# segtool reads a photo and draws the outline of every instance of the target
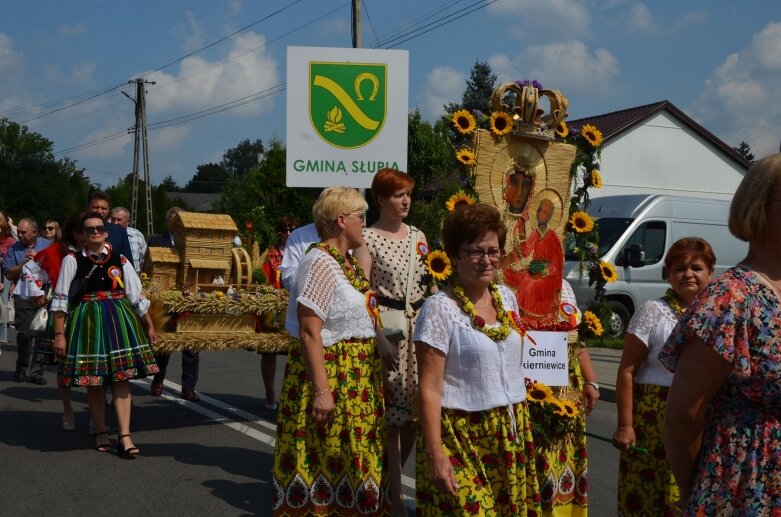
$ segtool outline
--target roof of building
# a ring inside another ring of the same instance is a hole
[[[158,247],[148,247],[147,252],[148,260],[150,260],[154,263],[180,263],[180,256],[178,248]]]
[[[733,160],[746,169],[750,168],[750,163],[732,148],[679,109],[666,99],[658,102],[585,118],[567,121],[568,127],[579,129],[586,124],[591,124],[601,131],[605,143],[647,120],[661,111],[668,111],[675,117]]]
[[[190,267],[198,269],[210,269],[225,270],[230,269],[230,265],[228,261],[222,260],[198,259],[189,259]]]
[[[238,228],[232,218],[226,214],[212,214],[182,211],[177,213],[177,216],[174,222],[175,227],[186,229],[221,230],[226,231],[237,232]]]

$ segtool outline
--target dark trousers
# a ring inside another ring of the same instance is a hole
[[[42,369],[35,359],[35,351],[36,339],[34,335],[30,330],[30,325],[38,309],[30,299],[26,300],[19,297],[14,297],[14,302],[15,312],[14,321],[16,332],[17,353],[16,370],[25,372],[28,377],[41,376],[43,373]]]
[[[199,353],[187,350],[183,350],[181,354],[182,356],[182,390],[194,390],[198,379],[199,369]],[[167,368],[170,358],[170,354],[155,354],[155,359],[159,368],[159,372],[154,375],[153,382],[158,383],[162,383],[165,379]]]

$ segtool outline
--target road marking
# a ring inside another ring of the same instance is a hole
[[[167,400],[183,406],[226,426],[274,448],[276,426],[254,414],[232,406],[212,397],[199,393],[201,402],[218,408],[230,414],[272,431],[274,435],[270,435],[246,425],[246,423],[238,422],[209,409],[198,403],[189,403],[181,398],[175,397],[163,392],[161,397]],[[406,475],[402,474],[402,485],[415,490],[415,479]],[[137,379],[130,382],[140,387],[151,390],[151,381]],[[169,380],[164,380],[165,386],[176,392],[181,392],[181,386]]]

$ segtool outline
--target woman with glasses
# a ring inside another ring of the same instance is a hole
[[[292,216],[282,216],[277,222],[276,229],[277,240],[266,251],[262,264],[262,269],[268,284],[277,289],[282,289],[280,267],[284,254],[285,245],[290,235],[298,225],[298,221]],[[263,353],[261,360],[261,372],[265,390],[265,408],[272,411],[277,409],[276,396],[274,384],[276,371],[277,354],[269,354]]]
[[[57,242],[62,240],[62,232],[59,223],[56,221],[51,220],[47,220],[43,227],[42,226],[41,236],[53,242]]]
[[[106,429],[104,384],[112,385],[114,407],[118,424],[117,455],[132,459],[141,452],[134,444],[130,434],[131,400],[129,381],[156,373],[158,369],[153,356],[151,345],[157,342],[154,327],[148,312],[150,303],[143,295],[140,281],[131,262],[126,257],[112,252],[111,245],[106,243],[108,232],[101,214],[91,213],[81,218],[81,228],[87,243],[82,250],[67,255],[63,260],[52,304],[54,315],[54,348],[62,363],[60,371],[63,386],[86,386],[88,402],[96,433],[96,451],[109,452],[111,448]],[[141,319],[147,324],[146,334],[142,329]],[[75,289],[71,289],[73,282],[77,284]],[[68,321],[65,326],[66,312]]]
[[[418,417],[416,407],[417,381],[417,364],[414,348],[409,339],[413,332],[417,313],[423,302],[423,297],[428,289],[429,277],[425,263],[427,240],[423,232],[402,222],[409,214],[414,179],[406,173],[394,169],[387,168],[379,170],[373,180],[371,190],[372,197],[380,212],[379,220],[363,232],[366,246],[356,250],[356,255],[367,272],[373,289],[377,291],[383,326],[403,331],[403,339],[380,351],[383,361],[386,386],[390,391],[386,404],[386,417],[388,436],[387,447],[390,479],[392,515],[406,515],[401,482],[401,471],[410,453],[414,448]]]
[[[458,208],[449,214],[443,223],[442,239],[445,250],[454,267],[456,279],[454,285],[428,298],[420,312],[414,335],[418,359],[421,421],[416,460],[417,515],[540,515],[538,482],[535,472],[534,452],[524,382],[525,373],[522,367],[523,341],[519,331],[518,305],[512,292],[506,287],[495,283],[506,239],[506,228],[497,209],[484,203]]]
[[[376,298],[357,260],[348,251],[362,246],[366,201],[354,188],[332,187],[324,190],[313,206],[314,221],[321,240],[307,252],[297,269],[290,293],[291,307],[298,315],[298,339],[291,344],[280,401],[273,469],[273,511],[277,515],[387,515],[389,508],[387,498],[388,480],[384,461],[385,427],[381,364],[374,340],[383,338],[378,326]]]

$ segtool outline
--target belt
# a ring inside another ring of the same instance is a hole
[[[126,297],[124,290],[118,290],[116,291],[98,291],[86,294],[81,298],[80,302],[93,302],[105,300],[111,300],[122,299]]]
[[[393,309],[405,311],[406,307],[405,300],[400,300],[382,296],[378,296],[378,301],[380,305]],[[411,303],[411,306],[414,311],[418,311],[423,304],[425,300],[424,298],[421,298],[416,301]]]

